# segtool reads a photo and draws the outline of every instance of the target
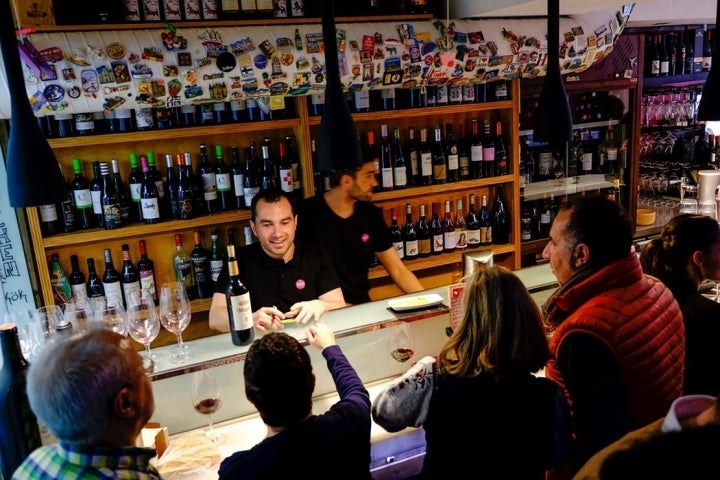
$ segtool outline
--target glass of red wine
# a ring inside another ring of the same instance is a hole
[[[415,352],[412,332],[409,324],[402,321],[388,328],[388,349],[392,358],[401,363],[402,367],[401,373],[404,373],[406,369],[406,362],[412,358]]]
[[[193,373],[192,384],[192,403],[195,410],[200,414],[207,415],[209,427],[206,433],[207,436],[214,445],[222,444],[225,440],[224,435],[218,433],[213,429],[212,415],[221,407],[221,396],[217,378],[211,369],[204,369]]]

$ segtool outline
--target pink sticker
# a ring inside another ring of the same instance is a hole
[[[369,234],[365,233],[361,235],[361,241],[364,243],[368,243],[370,239],[370,238]]]
[[[299,290],[303,290],[305,288],[306,284],[304,280],[302,279],[298,279],[295,284],[297,289]]]

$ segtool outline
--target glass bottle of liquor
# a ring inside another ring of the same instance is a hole
[[[488,245],[492,243],[493,238],[493,234],[491,218],[491,214],[488,207],[487,195],[483,194],[481,198],[481,208],[479,216],[480,231],[480,245]]]
[[[288,155],[287,149],[287,145],[284,140],[279,143],[278,171],[280,175],[278,179],[281,190],[289,194],[292,199],[294,188],[294,182],[291,159]]]
[[[483,119],[483,126],[482,149],[483,178],[488,178],[496,175],[495,162],[495,143],[491,133],[491,131],[488,119]]]
[[[145,240],[140,239],[139,242],[140,259],[137,264],[137,268],[140,280],[141,298],[151,298],[155,305],[158,305],[158,300],[154,263],[148,256]]]
[[[495,166],[496,168],[495,175],[504,175],[508,174],[508,156],[503,139],[502,128],[502,123],[498,120],[495,125],[495,135],[494,139],[495,145]]]
[[[460,124],[460,136],[458,140],[458,180],[462,181],[472,178],[470,166],[470,148],[466,134],[465,124]]]
[[[71,272],[68,278],[72,293],[73,302],[77,304],[87,301],[86,276],[80,269],[78,256],[74,254],[70,256],[71,268]]]
[[[105,293],[105,297],[108,303],[113,304],[118,301],[122,302],[123,297],[120,274],[114,265],[112,258],[110,249],[105,248],[104,252],[105,270],[102,277],[102,285]]]
[[[470,160],[472,178],[477,179],[483,178],[483,142],[479,132],[479,124],[477,118],[472,118],[471,121]]]
[[[116,190],[114,179],[110,177],[110,170],[107,162],[102,162],[100,166],[102,191],[100,200],[101,204],[102,220],[102,225],[107,229],[115,229],[123,226],[122,219],[122,210],[118,193]]]
[[[712,30],[706,28],[703,37],[703,44],[702,67],[702,72],[709,72],[711,68],[713,51],[712,50]]]
[[[670,61],[665,42],[665,38],[663,34],[658,34],[656,38],[656,46],[659,52],[660,62],[660,76],[668,76],[669,74]]]
[[[95,225],[93,217],[93,206],[92,197],[88,180],[84,176],[81,167],[79,158],[73,158],[72,162],[74,174],[74,179],[72,183],[72,187],[77,227],[83,230],[93,228]]]
[[[400,137],[400,128],[397,126],[393,126],[393,135],[392,158],[394,159],[393,174],[394,189],[402,189],[406,187],[408,183],[408,167],[405,158],[402,143]]]
[[[582,154],[581,159],[581,173],[584,175],[592,173],[593,169],[593,161],[594,157],[590,132],[585,128],[581,133]]]
[[[177,185],[177,197],[175,209],[179,218],[184,220],[193,218],[195,215],[195,183],[189,178],[188,173],[192,169],[186,165],[185,156],[182,154],[177,154],[176,158],[178,174]]]
[[[481,243],[480,223],[480,219],[476,211],[475,194],[469,194],[469,209],[465,220],[467,236],[467,243],[469,248],[477,248]]]
[[[90,183],[90,190],[92,202],[92,207],[94,218],[94,224],[101,228],[105,227],[104,222],[103,210],[101,198],[103,193],[103,181],[100,169],[100,162],[96,160],[91,162],[93,173],[93,177]]]
[[[204,202],[205,213],[215,213],[218,209],[218,201],[216,177],[216,169],[210,159],[206,143],[201,143],[199,147],[199,152],[200,161],[198,171],[198,175],[201,179]]]
[[[112,158],[111,165],[113,177],[113,181],[118,197],[120,212],[120,222],[121,226],[129,225],[131,220],[131,208],[135,206],[132,204],[132,200],[128,189],[123,182],[119,168],[118,160]]]
[[[230,169],[224,160],[223,148],[222,145],[215,145],[216,165],[216,173],[217,203],[220,211],[226,211],[234,208],[235,200],[232,188]]]
[[[432,204],[432,219],[430,224],[431,242],[431,253],[434,255],[442,253],[444,249],[444,235],[442,223],[440,222],[438,214],[439,204]]]
[[[418,234],[412,218],[412,207],[410,203],[406,203],[406,222],[403,231],[403,237],[405,258],[409,260],[417,258],[419,254],[419,243]]]
[[[41,232],[44,237],[58,233],[60,230],[60,224],[58,216],[58,205],[54,203],[42,205],[38,206],[38,212],[40,223]]]
[[[179,180],[179,175],[178,171],[175,167],[173,157],[171,154],[166,154],[165,157],[167,174],[165,184],[165,190],[168,202],[168,218],[172,218],[176,219],[180,218],[180,213],[178,200]],[[178,154],[180,162],[183,162],[183,158],[181,154]]]
[[[419,159],[420,161],[420,185],[431,185],[433,181],[433,155],[427,140],[427,129],[423,127],[420,131]]]
[[[435,124],[433,128],[433,133],[434,139],[431,145],[433,173],[433,184],[444,184],[447,179],[447,161],[445,149],[442,140],[442,132],[439,124]]]
[[[135,153],[130,153],[129,157],[130,169],[128,180],[129,189],[132,203],[130,210],[130,220],[132,224],[142,220],[141,190],[143,175],[139,165],[138,158]]]
[[[453,128],[451,123],[446,123],[445,127],[446,133],[445,153],[447,161],[447,167],[446,178],[448,182],[454,182],[458,181],[460,177],[459,168],[459,144],[455,141],[453,133]]]
[[[193,273],[193,269],[192,260],[189,253],[183,248],[182,234],[175,234],[175,251],[172,257],[172,263],[175,279],[177,281],[183,283],[185,289],[189,298],[194,299],[196,295],[196,291]]]
[[[94,258],[87,258],[88,274],[86,288],[86,296],[90,299],[100,299],[105,297],[105,291],[101,280],[97,273]]]
[[[508,213],[506,209],[504,196],[503,193],[503,185],[500,184],[495,187],[496,194],[491,215],[492,219],[493,235],[492,242],[496,244],[505,244],[510,242],[510,221]]]
[[[676,46],[677,55],[676,64],[676,75],[684,75],[686,66],[686,54],[687,54],[685,41],[684,36],[684,32],[680,32],[674,35]]]
[[[68,279],[60,263],[59,255],[55,253],[51,255],[51,260],[50,279],[55,299],[57,305],[63,306],[72,299],[72,289]]]
[[[447,200],[445,202],[445,214],[442,222],[444,251],[447,252],[453,251],[456,247],[456,242],[457,242],[454,223],[452,219],[451,201]]]
[[[686,26],[685,37],[686,56],[684,72],[686,74],[691,74],[696,72],[695,65],[695,53],[694,49],[695,41],[695,30],[687,27]]]
[[[260,188],[259,163],[256,144],[254,141],[251,141],[247,149],[245,158],[246,162],[246,168],[244,180],[243,191],[244,201],[245,207],[250,208],[252,200],[257,193],[259,192]]]
[[[156,185],[148,166],[146,157],[142,156],[141,159],[142,168],[144,176],[141,187],[141,195],[142,217],[143,222],[149,224],[160,222],[159,195]]]
[[[463,249],[468,247],[466,221],[465,223],[464,214],[463,203],[462,199],[457,199],[456,202],[455,218],[454,223],[456,243],[455,244],[456,249]]]
[[[223,251],[220,242],[218,229],[213,228],[211,231],[211,242],[210,265],[210,275],[213,286],[215,285],[225,263],[226,259],[222,253]]]
[[[432,236],[429,225],[427,221],[425,210],[425,205],[421,204],[419,208],[419,216],[417,228],[418,248],[419,257],[428,257],[432,252]]]
[[[128,244],[122,244],[121,248],[122,252],[123,260],[121,276],[121,282],[123,297],[125,302],[127,306],[134,298],[138,300],[141,298],[141,290],[140,275],[137,266],[132,263]]]
[[[249,291],[240,280],[239,273],[234,246],[228,245],[227,249],[228,257],[228,267],[229,281],[226,290],[226,302],[230,327],[231,337],[233,344],[239,346],[246,345],[252,342],[254,337],[253,319],[251,301]]]
[[[75,231],[77,224],[74,202],[74,193],[70,184],[66,182],[65,185],[65,192],[64,196],[58,205],[58,209],[60,226],[61,231],[68,233]],[[64,176],[62,170],[62,166],[58,164],[61,172],[61,176],[64,180]]]
[[[399,226],[396,213],[395,208],[391,208],[391,215],[390,236],[391,240],[400,259],[404,259],[404,245],[402,232]]]
[[[196,298],[210,298],[213,294],[213,289],[212,276],[210,268],[210,262],[211,252],[202,245],[202,239],[199,230],[193,231],[194,247],[190,254],[192,265],[196,291]]]
[[[392,148],[389,141],[387,124],[381,124],[381,140],[379,145],[380,161],[380,183],[382,190],[392,190],[394,186],[393,172],[394,168],[392,153]]]
[[[240,156],[240,152],[238,146],[231,146],[231,157],[232,161],[230,171],[232,184],[233,208],[238,209],[243,208],[245,204],[243,193],[244,180],[245,176],[245,169]]]
[[[167,199],[165,194],[163,178],[157,167],[154,154],[153,152],[147,152],[147,159],[150,175],[157,188],[158,194],[158,200],[159,210],[161,217],[164,217],[169,210],[169,206],[167,204]]]
[[[669,70],[668,75],[673,76],[678,74],[677,62],[678,56],[677,45],[674,32],[669,32],[666,37],[666,50],[668,55],[669,61]]]
[[[277,179],[275,173],[274,161],[271,155],[269,138],[266,138],[261,146],[261,157],[262,171],[260,181],[260,186],[262,189],[277,188]]]
[[[408,184],[413,185],[417,185],[421,184],[419,165],[419,156],[418,147],[415,138],[415,131],[414,127],[408,127],[408,140],[406,146],[407,157],[409,162],[407,176]]]

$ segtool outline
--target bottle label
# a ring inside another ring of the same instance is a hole
[[[591,152],[589,153],[583,153],[581,159],[582,157],[582,170],[586,172],[592,170],[592,162],[593,156]]]
[[[419,251],[420,245],[418,240],[414,240],[412,241],[407,241],[405,242],[404,249],[408,257],[412,257],[416,256],[420,253]],[[428,248],[429,246],[429,241],[428,243]]]
[[[455,231],[455,235],[456,241],[455,248],[461,249],[463,248],[467,248],[468,244],[467,237],[467,233],[465,229],[456,227]]]
[[[389,189],[393,189],[393,169],[387,167],[381,169],[381,183],[384,188]]]
[[[494,162],[495,158],[495,150],[494,146],[490,146],[492,147],[482,147],[482,160],[485,161],[490,162]]]
[[[398,255],[400,259],[404,259],[404,244],[403,240],[398,242],[393,242],[393,244]]]
[[[476,98],[475,95],[475,84],[470,84],[468,85],[463,85],[462,90],[462,101],[465,103],[474,103]]]
[[[160,180],[154,182],[156,186],[160,200],[161,199],[165,198],[164,184],[162,180]]]
[[[492,227],[488,226],[481,226],[480,229],[480,243],[483,244],[487,244],[492,243]]]
[[[105,297],[107,300],[109,305],[112,305],[114,301],[111,301],[112,298],[122,301],[122,289],[120,281],[115,281],[117,282],[107,283],[103,282],[102,281],[105,293]]]
[[[481,230],[479,229],[468,229],[467,232],[467,243],[470,245],[479,245],[481,242]]]
[[[418,153],[415,149],[409,151],[409,159],[411,167],[411,172],[413,176],[417,176],[419,173],[418,157]]]
[[[153,270],[139,270],[141,295],[142,299],[149,298],[154,301],[157,297]]]
[[[421,175],[425,177],[431,176],[433,172],[432,159],[432,155],[429,153],[421,153],[420,157]]]
[[[253,328],[253,318],[250,297],[249,293],[245,293],[241,295],[230,296],[228,300],[228,306],[231,314],[230,323],[231,329],[238,331]]]
[[[250,207],[251,207],[252,200],[254,197],[259,191],[259,187],[254,187],[250,188],[247,187],[243,188],[243,194],[245,202],[245,206],[249,208]]]
[[[131,183],[129,184],[131,197],[134,202],[139,202],[141,199],[141,190],[142,184],[140,183]]]
[[[431,253],[431,239],[429,238],[427,239],[423,239],[418,241],[418,246],[419,254],[423,255],[427,255]]]
[[[483,150],[482,146],[478,145],[472,145],[471,148],[471,153],[470,160],[473,162],[479,162],[483,160]]]
[[[79,303],[83,302],[87,300],[87,290],[84,282],[80,284],[72,285],[71,286],[73,302],[75,303]]]
[[[448,232],[444,232],[443,236],[444,244],[444,249],[451,250],[455,248],[456,246],[456,235],[455,230]]]
[[[174,264],[175,262],[175,269],[176,279],[181,282],[190,283],[185,280],[188,278],[192,279],[192,262],[188,259],[176,258]]]
[[[217,282],[217,280],[222,270],[224,264],[224,260],[210,260],[210,266],[211,278],[213,282]]]
[[[99,215],[103,215],[102,200],[101,202],[102,192],[100,191],[91,191],[91,195],[93,208],[93,213]]]
[[[433,177],[434,181],[441,183],[445,181],[447,177],[446,174],[446,167],[445,162],[441,164],[433,164]]]
[[[608,147],[606,151],[607,161],[612,162],[616,162],[618,158],[618,149],[615,147]]]
[[[405,167],[396,167],[394,170],[394,183],[395,187],[403,187],[407,185],[407,171]]]
[[[432,240],[433,244],[432,245],[432,251],[435,252],[441,252],[444,248],[444,237],[441,233],[437,235],[433,235]]]
[[[203,173],[202,176],[203,192],[204,198],[206,201],[217,200],[217,192],[216,173]]]
[[[105,228],[109,229],[116,228],[122,226],[121,208],[119,204],[108,204],[102,206],[102,214],[104,218]]]
[[[216,174],[216,182],[217,192],[228,192],[232,190],[232,187],[229,173],[224,173],[220,174]]]
[[[447,158],[448,166],[448,170],[458,170],[459,168],[459,156],[456,154],[449,154]]]
[[[130,302],[130,299],[135,298],[141,298],[141,287],[140,282],[135,282],[129,283],[122,283],[122,289],[126,302]]]
[[[234,174],[232,177],[233,182],[234,190],[235,191],[237,196],[242,196],[243,194],[243,188],[245,176],[244,174]]]
[[[57,214],[57,210],[55,204],[47,204],[39,206],[39,212],[41,221],[47,223],[56,221],[58,218]]]
[[[76,209],[81,209],[93,208],[93,201],[91,193],[89,189],[81,189],[79,190],[73,190],[73,196]]]
[[[282,168],[279,170],[280,180],[280,186],[283,192],[293,192],[294,186],[292,167],[289,168]]]
[[[160,217],[159,207],[157,198],[147,198],[141,200],[142,214],[143,219],[147,220],[154,219],[159,219]]]

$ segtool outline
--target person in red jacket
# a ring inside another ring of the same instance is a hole
[[[544,305],[547,326],[551,331],[550,348],[553,355],[546,367],[546,375],[563,386],[571,408],[575,438],[569,469],[574,472],[593,454],[630,431],[645,425],[662,416],[674,400],[682,394],[685,347],[682,314],[670,290],[656,278],[643,274],[638,258],[632,251],[632,224],[622,207],[602,195],[590,195],[561,205],[551,228],[549,241],[543,252],[560,286]]]

